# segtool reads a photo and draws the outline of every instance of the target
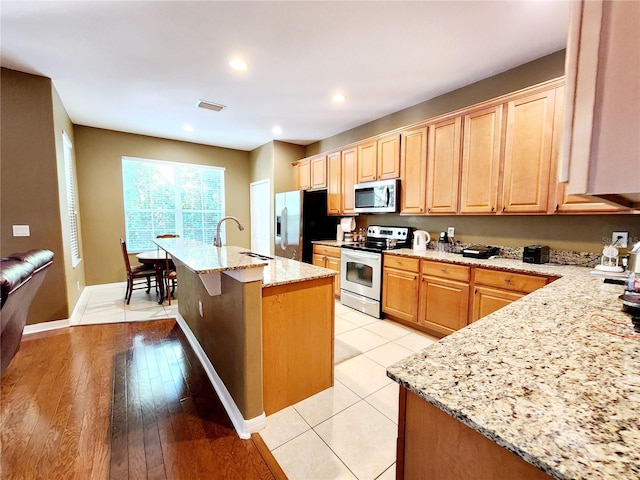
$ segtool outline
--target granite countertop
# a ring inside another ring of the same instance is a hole
[[[591,275],[589,268],[547,264],[537,265],[506,259],[477,260],[433,251],[393,250],[394,254],[493,268],[557,276],[561,278],[388,368],[387,376],[472,428],[558,479],[598,478],[625,479],[640,478],[640,336],[633,333],[629,316],[622,312],[618,296],[624,291],[622,286],[602,283],[601,279]]]
[[[167,251],[175,258],[197,274],[213,273],[228,270],[234,270],[263,267],[263,287],[293,283],[338,275],[336,271],[280,257],[264,260],[244,254],[251,250],[235,246],[216,247],[212,245],[178,238],[158,239],[154,242],[161,248]]]
[[[174,258],[181,262],[189,269],[198,274],[203,274],[231,270],[265,267],[269,263],[265,260],[243,254],[242,252],[248,252],[249,249],[233,246],[216,247],[211,244],[205,244],[196,241],[178,238],[170,238],[166,239],[157,239],[153,241],[161,248],[165,250]]]

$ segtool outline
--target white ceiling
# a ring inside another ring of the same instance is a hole
[[[207,1],[45,1],[0,1],[1,30],[1,63],[4,67],[50,77],[70,117],[76,124],[245,150],[249,151],[274,139],[305,145],[317,141],[564,48],[566,44],[569,10],[568,1],[339,1],[229,2]],[[233,55],[241,55],[250,66],[244,74],[231,70],[227,64]],[[221,113],[195,108],[200,98],[228,106]],[[347,101],[337,106],[329,100],[338,89],[346,94]],[[270,132],[274,124],[282,127],[284,133],[276,136]],[[193,133],[183,132],[183,124],[193,125]]]

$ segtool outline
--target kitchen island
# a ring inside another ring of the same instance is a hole
[[[586,268],[555,265],[534,265],[506,259],[478,260],[430,251],[417,253],[408,250],[393,252],[419,258],[560,277],[555,281],[441,340],[428,348],[389,367],[386,374],[401,385],[397,478],[499,479],[510,478],[573,478],[623,479],[640,478],[640,337],[632,332],[630,317],[622,312],[618,296],[623,290],[623,286],[604,284]]]
[[[292,260],[254,255],[246,249],[234,246],[216,247],[180,239],[157,239],[158,246],[170,253],[177,269],[180,294],[178,322],[198,355],[240,436],[245,438],[265,425],[265,416],[333,385],[334,271],[305,264]]]

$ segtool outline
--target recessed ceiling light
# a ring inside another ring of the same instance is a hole
[[[193,132],[194,130],[192,126],[188,124],[184,124],[182,128],[185,132]]]
[[[341,103],[345,101],[346,99],[345,95],[341,93],[337,93],[332,97],[332,101],[335,103]]]
[[[282,128],[278,126],[274,126],[272,129],[272,133],[275,135],[281,135],[283,132]]]
[[[248,67],[245,61],[240,58],[233,58],[229,63],[230,66],[234,69],[238,71],[243,71],[247,70]]]

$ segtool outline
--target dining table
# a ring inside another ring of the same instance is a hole
[[[170,255],[165,250],[157,249],[143,252],[136,254],[136,257],[140,263],[154,267],[156,278],[156,283],[158,287],[158,303],[162,304],[165,298],[165,293],[164,272],[167,267],[167,261],[169,264],[169,268],[175,268]]]

